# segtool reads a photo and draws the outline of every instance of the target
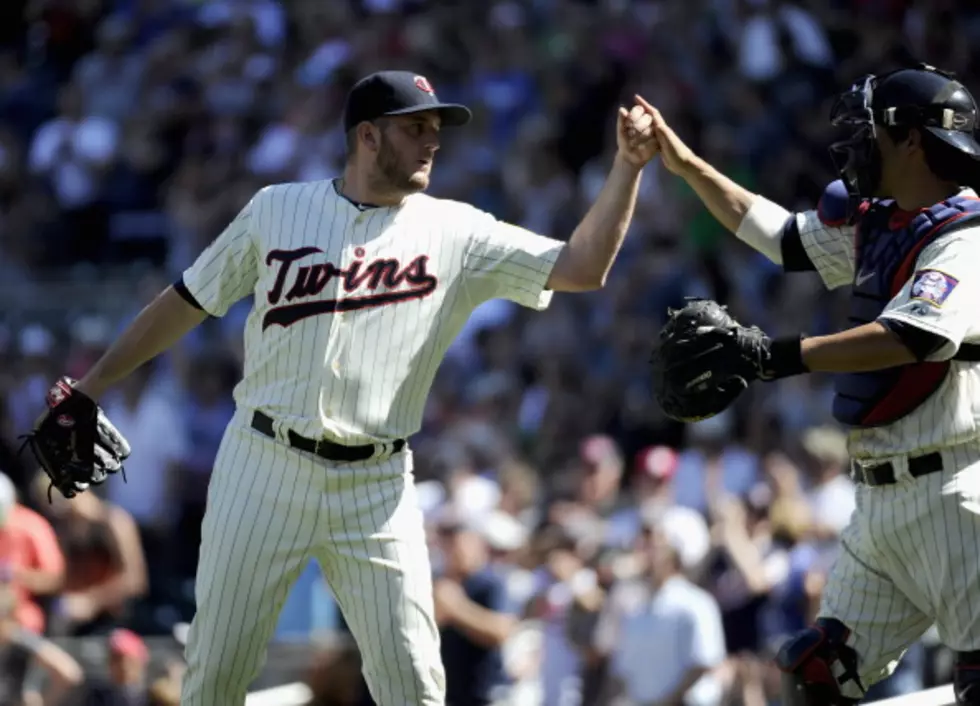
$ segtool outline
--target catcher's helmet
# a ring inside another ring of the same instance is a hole
[[[976,101],[969,91],[950,74],[922,63],[917,68],[896,70],[879,76],[872,75],[864,76],[847,91],[838,97],[831,110],[831,123],[836,127],[848,129],[848,136],[830,146],[831,156],[850,194],[857,198],[869,198],[875,195],[881,176],[880,156],[875,138],[877,126],[903,126],[923,129],[970,158],[980,160],[980,146],[975,135],[978,113]]]

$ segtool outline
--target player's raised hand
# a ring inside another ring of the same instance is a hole
[[[635,98],[636,102],[650,118],[653,131],[654,138],[665,167],[671,172],[678,175],[695,163],[697,158],[693,152],[668,125],[659,110],[638,94]]]
[[[617,144],[619,156],[632,165],[638,168],[642,168],[656,155],[658,148],[654,135],[652,124],[653,118],[643,106],[638,103],[630,110],[620,106],[617,121]]]

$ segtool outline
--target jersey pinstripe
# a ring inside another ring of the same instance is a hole
[[[408,437],[419,429],[429,387],[446,350],[475,307],[491,298],[507,298],[532,309],[545,309],[552,297],[545,284],[564,244],[502,222],[469,205],[417,194],[395,207],[361,208],[340,195],[332,181],[270,186],[260,191],[183,275],[179,291],[211,315],[222,316],[236,302],[252,293],[255,299],[244,330],[245,374],[233,392],[238,410],[222,441],[209,490],[196,588],[197,611],[189,633],[182,703],[186,706],[240,706],[261,665],[279,613],[293,583],[311,558],[318,560],[359,648],[368,689],[378,706],[445,706],[445,681],[434,614],[431,575],[422,515],[415,498],[411,448],[393,455],[389,443],[365,462],[333,463],[283,444],[287,430],[312,438],[326,438],[349,446]],[[276,423],[275,440],[250,427],[253,409],[266,413]]]
[[[886,307],[881,316],[908,324],[940,335],[951,342],[928,359],[943,360],[952,356],[963,342],[980,343],[980,283],[972,270],[980,259],[980,228],[967,228],[943,237],[923,249],[918,258],[915,271],[938,270],[957,282],[946,299],[939,304],[913,296],[911,278]],[[875,428],[850,430],[849,447],[853,458],[877,458],[915,452],[924,452],[980,438],[980,364],[954,361],[945,380],[937,391],[909,415],[891,424]],[[796,215],[802,244],[828,290],[852,283],[856,279],[853,226],[831,227],[822,223],[814,211]]]
[[[976,598],[980,591],[980,517],[964,508],[973,489],[959,487],[962,476],[975,477],[980,473],[980,445],[972,441],[966,445],[944,447],[940,452],[945,470],[914,479],[909,474],[907,456],[894,459],[898,483],[877,488],[858,484],[855,513],[841,536],[841,550],[822,593],[818,616],[838,619],[850,629],[847,641],[859,655],[858,671],[865,688],[889,676],[908,648],[935,624],[943,644],[954,650],[967,652],[980,649],[980,610]],[[841,686],[846,697],[860,699],[864,695],[851,680]]]
[[[419,429],[429,388],[443,355],[475,307],[490,298],[507,298],[535,310],[547,307],[552,293],[544,288],[563,243],[500,221],[469,205],[416,193],[398,207],[361,208],[340,195],[332,180],[263,188],[183,275],[183,284],[205,311],[218,317],[250,292],[256,297],[245,327],[245,375],[233,394],[238,405],[263,411],[298,434],[353,445],[408,437]]]
[[[970,510],[977,497],[976,479],[980,470],[980,440],[976,423],[980,416],[980,364],[954,361],[943,383],[922,405],[892,424],[848,433],[851,458],[891,462],[896,483],[879,486],[858,485],[855,511],[842,534],[840,553],[823,591],[818,617],[836,619],[848,627],[848,643],[857,651],[860,681],[865,689],[892,674],[905,651],[934,623],[944,644],[955,650],[971,651],[980,648],[980,614],[975,608],[979,584],[980,517]],[[970,271],[980,256],[980,228],[969,228],[945,235],[921,250],[912,275],[879,316],[943,336],[949,342],[929,359],[948,360],[963,342],[980,341],[980,312],[977,281]],[[813,211],[796,215],[802,245],[829,290],[874,273],[855,272],[854,227],[826,227]],[[938,449],[942,459],[942,470],[915,479],[909,471],[910,459]],[[845,696],[860,700],[865,694],[852,679],[841,684]]]
[[[411,452],[353,464],[333,464],[310,454],[298,452],[249,428],[248,411],[239,409],[224,436],[209,487],[208,507],[202,528],[201,554],[195,590],[197,608],[188,637],[181,703],[185,706],[243,706],[249,685],[261,669],[280,612],[293,585],[310,560],[317,560],[360,650],[365,678],[377,706],[445,706],[445,677],[440,658],[438,630],[434,622],[431,572],[422,517],[415,493]]]

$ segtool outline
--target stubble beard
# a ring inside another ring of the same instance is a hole
[[[407,168],[401,164],[397,153],[382,132],[381,142],[376,163],[377,173],[377,187],[384,192],[402,194],[412,194],[424,191],[429,186],[429,176],[414,169]]]

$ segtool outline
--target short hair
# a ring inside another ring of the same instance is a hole
[[[356,153],[357,141],[357,127],[355,126],[348,130],[345,134],[345,152],[347,161],[350,161]]]
[[[357,137],[357,124],[345,132],[345,146],[346,158],[348,162],[355,156],[358,142]],[[385,133],[390,123],[389,119],[385,117],[381,117],[371,121],[369,121]]]

